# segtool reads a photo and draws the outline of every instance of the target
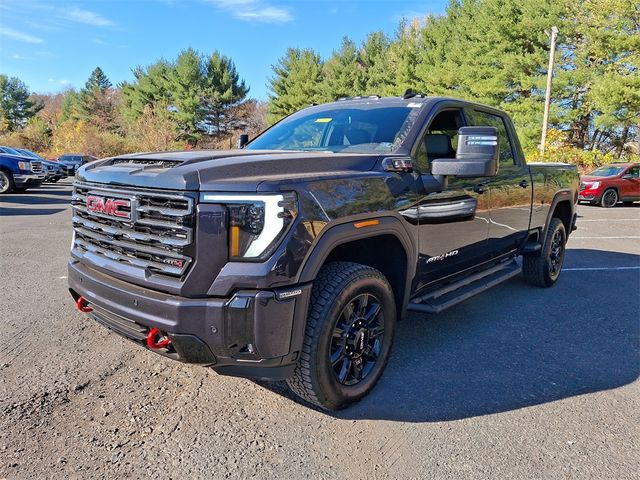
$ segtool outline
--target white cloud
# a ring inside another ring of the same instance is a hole
[[[113,25],[113,22],[97,13],[92,11],[75,8],[60,11],[60,16],[68,20],[94,26],[109,26]]]
[[[45,42],[43,39],[21,32],[8,28],[4,27],[0,27],[0,36],[4,36],[8,38],[28,43],[37,44]]]
[[[245,21],[254,21],[266,23],[284,23],[292,21],[293,17],[290,11],[286,8],[272,5],[260,0],[208,0],[219,8],[229,12],[236,18]]]

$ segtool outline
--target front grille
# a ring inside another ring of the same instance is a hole
[[[31,171],[35,173],[41,173],[42,171],[42,163],[39,161],[31,161],[30,163],[31,167]]]
[[[72,198],[73,216],[72,221],[75,233],[74,247],[82,254],[92,254],[102,258],[172,277],[184,277],[193,259],[189,254],[193,243],[194,215],[194,200],[187,196],[149,191],[104,188],[81,184],[75,184]],[[121,218],[91,205],[91,201],[87,202],[87,196],[94,201],[98,200],[102,205],[110,200],[124,200],[130,202],[130,207],[126,205],[120,207],[116,213],[128,218]]]

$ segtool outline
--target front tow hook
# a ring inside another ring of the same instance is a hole
[[[78,310],[79,311],[83,313],[89,313],[93,311],[93,308],[89,306],[89,304],[87,300],[82,296],[79,296],[76,302],[76,306]]]
[[[166,348],[170,345],[171,341],[167,335],[162,333],[158,328],[152,327],[147,336],[147,346],[152,349],[157,349]]]

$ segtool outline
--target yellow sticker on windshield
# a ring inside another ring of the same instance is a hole
[[[332,121],[332,118],[317,118],[315,121],[315,123],[328,123]]]

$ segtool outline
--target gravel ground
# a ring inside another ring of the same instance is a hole
[[[412,314],[399,325],[391,362],[373,394],[348,410],[332,416],[301,404],[274,385],[221,376],[203,368],[176,363],[137,347],[75,311],[66,287],[66,264],[70,239],[69,185],[48,185],[30,192],[0,198],[0,312],[0,479],[61,478],[305,478],[571,478],[640,478],[639,338],[640,322],[640,205],[610,209],[580,206],[579,230],[573,234],[562,278],[553,289],[535,289],[517,278],[438,316]]]

